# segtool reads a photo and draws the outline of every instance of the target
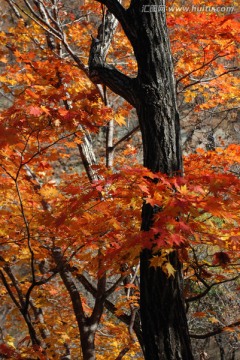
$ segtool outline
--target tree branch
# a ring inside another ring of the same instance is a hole
[[[106,290],[105,294],[106,298],[110,296],[116,289],[119,285],[121,283],[122,283],[127,276],[128,275],[124,275],[120,276],[118,280],[107,290]]]
[[[235,277],[230,279],[226,279],[222,281],[213,283],[209,285],[207,285],[206,289],[201,293],[195,296],[188,298],[185,299],[186,303],[191,302],[198,300],[206,295],[212,288],[213,287],[224,283],[233,281],[239,278],[239,275],[238,275]],[[198,280],[199,279],[203,280],[198,276]],[[204,284],[206,287],[205,281]]]
[[[117,309],[114,304],[110,301],[109,300],[105,300],[105,305],[108,310],[120,320],[126,324],[127,325],[131,324],[130,323],[130,316],[125,314],[117,315],[115,313]],[[91,295],[95,298],[96,298],[97,292],[97,290],[85,276],[81,274],[78,274],[76,275],[78,280]]]
[[[135,102],[134,91],[133,91],[135,80],[125,75],[119,71],[112,65],[106,64],[106,58],[108,50],[111,44],[112,38],[116,30],[117,22],[114,16],[108,11],[103,16],[102,24],[98,27],[98,34],[96,39],[93,38],[92,41],[89,58],[89,75],[92,81],[97,84],[103,84],[109,87],[112,91],[116,93],[128,101],[131,105],[136,106]],[[108,3],[116,3],[125,11],[122,7],[118,1],[111,1]]]
[[[123,357],[130,349],[129,347],[126,347],[122,349],[119,354],[115,360],[121,360]]]
[[[110,13],[111,12],[114,16],[117,20],[118,20],[127,36],[131,36],[132,31],[131,31],[130,27],[130,23],[127,12],[118,0],[95,0],[98,2],[104,5],[106,5]]]
[[[233,327],[238,326],[240,325],[240,320],[223,327],[221,327],[211,332],[209,332],[205,334],[190,334],[191,339],[192,338],[199,339],[205,339],[219,334],[225,331],[229,328]]]
[[[104,310],[105,298],[104,294],[105,296],[106,279],[106,275],[103,275],[102,277],[98,279],[97,285],[97,289],[94,307],[92,313],[90,317],[90,321],[91,325],[93,325],[97,326],[99,323]]]
[[[188,88],[197,84],[202,83],[207,83],[212,81],[232,72],[240,71],[238,67],[235,68],[233,68],[222,73],[213,77],[208,78],[196,79],[191,78],[191,76],[190,75],[190,79],[194,81],[183,87],[180,92],[182,92]]]
[[[212,57],[209,61],[205,62],[205,59],[203,62],[199,67],[192,70],[186,74],[185,74],[176,81],[176,86],[183,80],[195,72],[196,72],[203,69],[204,67],[208,67],[208,65],[209,65],[219,58],[225,57],[227,54],[220,55],[222,50],[216,54],[216,55]],[[225,47],[226,50],[230,44],[229,42]],[[206,70],[205,71],[206,73]]]
[[[18,19],[21,19],[22,17],[13,1],[11,0],[6,0],[9,5],[12,9],[15,15]]]
[[[118,20],[121,24],[121,18],[125,16],[124,15],[125,9],[124,8],[118,0],[95,0],[98,2],[104,5],[106,5],[109,10]]]
[[[11,289],[3,272],[0,269],[0,276],[3,284],[7,291],[13,302],[19,310],[21,309],[21,305],[18,302]]]
[[[119,71],[113,66],[105,63],[105,60],[101,56],[101,43],[94,39],[93,39],[91,48],[90,52],[89,65],[90,79],[95,83],[100,83],[104,84],[110,88],[114,92],[122,97],[127,101],[134,107],[136,107],[136,103],[134,89],[135,82],[136,80],[129,77],[125,75]]]
[[[97,328],[104,310],[104,306],[106,297],[105,298],[106,284],[106,273],[103,273],[103,275],[97,279],[97,290],[95,300],[95,302],[92,313],[89,320],[90,320],[91,325],[95,326]],[[98,269],[100,270],[102,266],[101,252],[100,248],[98,253],[99,257],[98,262]]]
[[[124,141],[129,139],[133,134],[139,130],[140,130],[140,126],[138,125],[135,127],[128,133],[119,140],[113,145],[113,149],[114,149]]]
[[[132,315],[128,315],[124,313],[125,314],[116,315],[117,308],[115,306],[112,302],[106,299],[105,302],[105,306],[108,311],[112,314],[119,320],[126,324],[128,327],[131,326],[135,333],[141,346],[143,346],[142,332],[140,327],[140,323],[137,320],[135,316],[134,321],[133,325],[132,323],[133,319]],[[78,280],[91,295],[95,298],[96,298],[97,290],[85,276],[81,274],[76,274]],[[113,288],[112,286],[109,290]]]

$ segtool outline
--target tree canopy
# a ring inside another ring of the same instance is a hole
[[[147,87],[137,98],[136,79],[147,82],[150,76],[141,57],[144,53],[139,32],[133,33],[137,13],[164,17],[166,11],[176,86],[172,94],[167,90],[169,97],[159,96],[162,105],[167,97],[173,106],[163,115],[164,119],[177,115],[177,104],[183,127],[190,126],[189,137],[204,116],[220,125],[228,115],[230,127],[238,122],[239,83],[237,58],[238,54],[239,24],[236,9],[229,10],[232,2],[225,0],[223,5],[218,1],[210,1],[211,10],[194,10],[193,6],[204,6],[205,2],[184,2],[185,9],[178,0],[170,3],[158,13],[153,2],[119,1],[70,1],[65,4],[57,0],[18,1],[6,0],[2,8],[2,20],[0,36],[0,89],[2,97],[0,119],[0,238],[1,244],[0,267],[1,308],[0,327],[0,357],[12,359],[143,359],[145,346],[139,311],[139,257],[144,248],[151,250],[150,269],[161,269],[167,281],[176,279],[177,270],[171,258],[176,253],[183,269],[184,281],[184,297],[187,305],[191,339],[202,339],[224,333],[234,342],[238,341],[240,323],[237,317],[236,293],[238,289],[240,223],[240,182],[239,178],[240,146],[236,143],[225,143],[220,139],[215,139],[219,144],[208,149],[196,148],[184,155],[183,166],[170,171],[149,165],[145,155],[143,167],[140,128],[143,134],[144,120],[149,114],[146,109],[142,118],[142,104],[150,102],[151,94]],[[142,226],[142,204],[152,210],[146,227]],[[231,304],[216,310],[224,285],[228,286],[224,299]],[[155,74],[165,80],[158,67]],[[186,116],[190,119],[190,124],[183,123]]]

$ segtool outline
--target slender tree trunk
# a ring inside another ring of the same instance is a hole
[[[99,321],[92,322],[90,317],[86,316],[83,309],[81,296],[78,289],[76,285],[76,281],[73,276],[65,260],[60,248],[57,247],[53,249],[53,257],[56,263],[60,268],[59,274],[66,288],[71,299],[73,309],[78,326],[80,338],[80,347],[82,350],[82,354],[83,360],[96,360],[95,345],[95,335],[98,325]]]

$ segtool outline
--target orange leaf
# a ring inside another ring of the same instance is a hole
[[[194,317],[206,317],[206,313],[204,312],[196,312],[192,314]]]

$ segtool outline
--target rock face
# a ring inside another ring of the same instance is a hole
[[[199,147],[208,150],[214,150],[215,147],[224,147],[232,143],[238,144],[240,140],[240,112],[233,109],[233,110],[226,111],[218,113],[212,113],[210,112],[201,114],[191,113],[185,116],[183,111],[181,115],[182,121],[181,120],[182,130],[182,139],[183,149],[185,153],[190,153]]]
[[[229,337],[224,335],[207,339],[203,341],[200,347],[197,343],[195,347],[194,345],[195,351],[195,359],[198,360],[238,360],[240,357],[240,344],[235,341],[235,343],[234,343],[230,341],[229,343]],[[195,345],[195,343],[192,344]]]

